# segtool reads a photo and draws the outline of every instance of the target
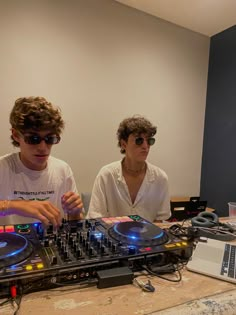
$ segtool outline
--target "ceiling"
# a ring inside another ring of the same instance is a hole
[[[210,37],[236,24],[236,0],[116,0],[116,1],[165,20],[172,23],[202,34]]]

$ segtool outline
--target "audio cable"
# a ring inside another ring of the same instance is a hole
[[[182,275],[180,271],[183,268],[178,268],[178,266],[173,264],[169,264],[164,266],[153,268],[149,267],[151,266],[143,265],[143,269],[148,272],[149,275],[155,276],[162,279],[172,282],[180,282],[182,279]],[[176,279],[172,279],[162,275],[164,274],[173,274],[178,278]]]
[[[22,299],[22,295],[23,296],[20,291],[21,291],[19,287],[19,294],[17,294],[17,287],[16,285],[12,285],[10,288],[10,297],[5,300],[4,301],[0,303],[0,307],[9,304],[10,302],[14,309],[14,311],[13,315],[17,315],[19,311]]]

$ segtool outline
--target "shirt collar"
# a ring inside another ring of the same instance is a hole
[[[146,177],[148,182],[153,182],[155,179],[155,175],[154,170],[151,166],[150,163],[146,162],[147,166],[146,174],[145,178]],[[123,158],[122,161],[121,159],[117,165],[116,170],[116,172],[117,180],[120,181],[124,180],[123,179],[122,168],[122,164]]]

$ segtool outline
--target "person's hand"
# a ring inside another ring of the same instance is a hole
[[[81,199],[79,195],[74,192],[68,192],[64,194],[61,199],[62,205],[63,210],[68,214],[70,218],[77,219],[82,219],[83,217],[83,204]]]
[[[48,226],[50,222],[54,227],[57,227],[61,225],[61,221],[62,219],[61,214],[59,209],[54,206],[51,202],[47,201],[22,200],[11,200],[9,203],[9,214],[15,214],[27,217],[35,218],[42,222],[44,224]]]

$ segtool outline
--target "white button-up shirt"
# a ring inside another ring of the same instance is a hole
[[[159,168],[147,162],[147,167],[145,176],[134,203],[132,203],[127,185],[122,173],[122,161],[117,161],[103,167],[99,172],[95,180],[94,184],[87,218],[108,217],[130,215],[137,214],[149,221],[161,220],[165,220],[169,218],[171,214],[170,211],[170,201],[168,185],[168,178],[165,172]]]

